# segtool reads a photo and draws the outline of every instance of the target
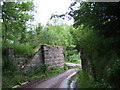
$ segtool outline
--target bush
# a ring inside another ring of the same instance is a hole
[[[106,69],[106,75],[107,73],[106,77],[107,75],[107,80],[105,81],[110,82],[108,83],[112,86],[110,87],[116,88],[120,88],[120,81],[119,83],[120,79],[120,76],[119,78],[120,72],[120,59],[117,59],[116,61],[115,59],[111,66]]]
[[[28,76],[30,79],[30,80],[34,79],[38,79],[48,77],[53,76],[59,73],[64,71],[64,68],[54,67],[48,68],[48,65],[46,64],[41,65],[43,64],[39,65],[38,67],[34,68],[28,72],[24,73],[24,76]],[[48,71],[48,69],[49,69],[49,70]]]
[[[52,67],[48,73],[50,76],[57,74],[64,71],[64,68],[54,67]]]
[[[59,73],[64,71],[64,70],[63,68],[53,67],[52,68],[48,70],[48,65],[46,64],[42,64],[37,67],[34,68],[30,71],[26,73],[24,73],[18,69],[18,65],[17,61],[9,57],[7,57],[3,55],[3,62],[2,60],[3,66],[2,64],[3,74],[2,72],[3,77],[2,82],[3,88],[10,88],[16,85],[18,85],[26,81],[34,79],[42,78],[55,75]]]
[[[48,70],[48,68],[47,64],[43,64],[39,65],[39,66],[34,68],[28,72],[24,73],[16,71],[15,70],[17,69],[13,68],[12,69],[13,72],[8,73],[8,72],[3,74],[3,80],[2,83],[3,81],[2,85],[3,83],[3,88],[10,88],[16,85],[19,85],[24,82],[27,81],[35,79],[38,79],[52,76],[64,71],[64,68],[54,67],[52,67],[52,68]],[[11,71],[11,65],[7,67],[3,70],[7,69],[5,70],[7,71]],[[6,61],[8,61],[7,59]],[[11,61],[10,63],[12,63]],[[15,73],[16,72],[18,73]],[[6,74],[8,75],[5,75]]]
[[[28,44],[15,44],[13,45],[15,54],[22,55],[32,55],[34,53],[34,49]]]
[[[42,64],[38,65],[38,66],[33,68],[29,71],[23,74],[26,76],[29,76],[30,77],[34,75],[41,74],[45,73],[46,72],[48,68],[47,64]]]
[[[79,76],[77,82],[77,87],[82,88],[93,88],[94,86],[93,87],[94,83],[91,76],[86,72],[82,71],[79,71],[78,74]]]
[[[12,75],[14,75],[19,72],[17,64],[17,61],[9,57],[3,56],[2,59],[3,57],[2,64],[3,75],[7,76]]]
[[[67,65],[65,63],[64,65],[64,70],[68,70],[69,69]]]
[[[28,43],[26,44],[11,44],[7,43],[4,45],[2,46],[12,47],[14,48],[14,53],[17,55],[30,55],[34,54],[34,52],[33,45]],[[3,48],[4,48],[5,47],[3,47]]]
[[[15,85],[20,83],[21,82],[25,80],[25,78],[23,78],[23,77],[19,69],[18,70],[18,65],[17,61],[9,57],[3,56],[2,59],[3,57],[2,64],[2,72],[3,70],[2,75],[2,84],[3,88],[10,88]]]
[[[79,77],[78,75],[77,85],[77,88],[108,88],[109,86],[104,80],[100,82],[94,81],[93,76],[92,78],[92,74],[91,76],[88,72],[83,71],[79,71],[78,73]]]

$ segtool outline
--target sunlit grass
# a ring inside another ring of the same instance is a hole
[[[42,74],[37,74],[32,76],[31,79],[38,79],[52,76],[56,75],[64,71],[64,68],[53,67],[52,70],[50,70]]]
[[[81,60],[71,61],[69,61],[65,60],[65,62],[78,64],[81,64]]]

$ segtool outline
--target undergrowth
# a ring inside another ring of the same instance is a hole
[[[6,47],[13,47],[14,53],[17,55],[33,55],[34,54],[34,50],[33,45],[29,44],[30,43],[22,44],[13,44],[7,43],[2,45],[5,46],[2,48],[4,49],[6,45]],[[3,51],[4,51],[4,50],[3,50]]]
[[[21,85],[21,83],[32,80],[37,79],[48,77],[53,76],[59,73],[64,71],[64,68],[54,67],[52,67],[52,68],[48,70],[48,65],[44,64],[39,65],[38,67],[34,68],[28,72],[23,72],[18,69],[16,61],[12,59],[7,57],[3,57],[3,63],[2,61],[3,65],[2,68],[3,70],[2,77],[3,75],[2,79],[3,77],[2,84],[3,88],[11,88],[16,85]]]
[[[71,61],[65,60],[65,62],[78,64],[81,64],[81,60],[77,60]]]
[[[77,88],[93,88],[93,85],[94,83],[91,76],[86,72],[83,72],[82,70],[78,72],[79,78],[78,76],[77,84]]]
[[[64,72],[64,69],[62,68],[56,67],[52,67],[52,68],[44,73],[40,74],[40,73],[37,74],[32,76],[31,78],[33,79],[37,79],[47,77],[53,76],[58,74],[59,73]]]
[[[78,73],[77,86],[76,84],[77,88],[111,88],[111,87],[107,82],[103,81],[99,82],[94,80],[92,75],[91,75],[87,72],[80,70]]]

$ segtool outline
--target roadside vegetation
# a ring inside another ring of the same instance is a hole
[[[79,60],[67,61],[67,60],[64,62],[69,63],[80,64],[81,64],[81,60]]]
[[[85,50],[84,51],[83,55],[87,57],[90,61],[90,65],[91,67],[90,71],[87,71],[83,70],[79,72],[78,73],[79,77],[77,83],[78,87],[83,88],[120,88],[120,76],[119,78],[120,72],[120,17],[120,2],[112,3],[106,2],[108,3],[86,2],[79,2],[78,0],[73,3],[72,3],[70,7],[70,11],[63,15],[55,15],[51,16],[51,21],[54,23],[48,22],[46,26],[43,26],[40,22],[36,25],[32,25],[27,22],[31,20],[34,20],[33,15],[29,14],[29,12],[33,12],[35,7],[34,8],[33,2],[22,2],[24,3],[16,2],[4,2],[2,6],[2,20],[3,18],[2,27],[2,39],[3,49],[6,47],[14,47],[15,53],[17,55],[33,55],[35,51],[34,50],[38,45],[42,45],[42,44],[62,46],[64,49],[65,62],[80,63],[80,64],[83,62],[79,62],[81,49]],[[46,77],[54,75],[70,68],[70,67],[65,66],[64,69],[54,68],[51,70],[46,72],[46,66],[42,66],[42,65],[38,68],[25,74],[18,70],[17,63],[16,61],[11,59],[3,55],[2,61],[3,65],[2,67],[3,71],[3,87],[11,87],[24,81],[34,79]],[[70,25],[70,26],[62,23],[63,21],[58,18],[64,18],[64,16],[68,16],[69,19],[70,17],[74,19],[74,25]],[[78,9],[74,9],[75,4],[77,4],[77,3],[81,4],[76,8]]]
[[[78,71],[76,74],[71,77],[68,83],[68,90],[70,90],[71,86],[71,85],[73,82],[74,80],[75,84],[76,85],[71,88],[79,88],[81,87],[77,87],[77,81],[77,80],[79,76]],[[78,66],[78,68],[79,68],[79,67]],[[76,82],[75,82],[75,81],[76,81]]]
[[[38,66],[38,67],[32,69],[28,72],[25,72],[21,71],[18,69],[16,60],[11,59],[6,57],[3,57],[4,61],[3,63],[2,61],[3,65],[3,77],[1,78],[3,78],[2,82],[3,80],[2,84],[3,88],[11,88],[16,85],[20,85],[24,82],[33,80],[38,79],[44,78],[56,75],[62,72],[64,72],[64,68],[52,67],[50,67],[52,68],[48,70],[48,66],[45,64],[44,66],[43,64]]]
[[[63,69],[55,67],[50,70],[46,72],[46,66],[41,65],[41,66],[35,69],[30,71],[31,72],[24,73],[20,70],[18,68],[18,63],[17,61],[7,57],[4,54],[4,48],[9,47],[13,47],[14,49],[14,55],[34,55],[35,51],[35,47],[36,47],[43,44],[52,45],[62,46],[64,49],[65,56],[65,60],[69,62],[79,62],[77,61],[79,58],[79,52],[75,49],[76,45],[75,46],[73,38],[71,35],[70,31],[75,29],[72,27],[74,26],[69,26],[65,24],[62,24],[62,21],[59,21],[55,18],[50,21],[54,22],[52,25],[49,21],[46,26],[41,26],[43,25],[39,23],[36,25],[32,25],[27,22],[31,20],[34,20],[32,13],[30,15],[29,12],[33,12],[35,7],[33,4],[33,2],[22,2],[24,3],[16,2],[3,2],[2,9],[2,20],[3,18],[2,27],[2,39],[3,37],[2,44],[2,48],[3,52],[2,56],[3,56],[2,60],[3,66],[2,64],[3,74],[3,89],[4,87],[8,87],[10,88],[15,85],[27,81],[34,79],[36,79],[50,76],[55,75],[68,69],[67,66]]]
[[[77,10],[73,10],[74,5],[77,3],[77,2],[76,2],[71,5],[71,11],[69,14],[71,17],[72,15],[75,21],[74,26],[76,28],[72,33],[74,39],[78,48],[78,50],[83,49],[84,51],[83,55],[87,57],[90,61],[91,69],[90,71],[84,71],[79,73],[79,77],[78,82],[80,87],[87,88],[120,88],[120,80],[119,76],[120,72],[120,34],[119,29],[120,31],[120,23],[120,2],[111,2],[113,3],[107,2],[108,3],[102,2],[101,3],[95,2],[81,2],[77,1],[81,4],[80,5]]]

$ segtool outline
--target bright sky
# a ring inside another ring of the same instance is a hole
[[[37,8],[36,7],[37,12],[35,16],[36,23],[37,22],[39,22],[43,24],[44,26],[50,18],[51,16],[51,14],[57,14],[55,13],[59,14],[63,14],[67,12],[68,11],[68,7],[69,7],[72,1],[70,0],[34,0],[35,5]],[[73,20],[67,21],[67,19],[65,19],[64,23],[69,24],[67,25],[73,24]]]

